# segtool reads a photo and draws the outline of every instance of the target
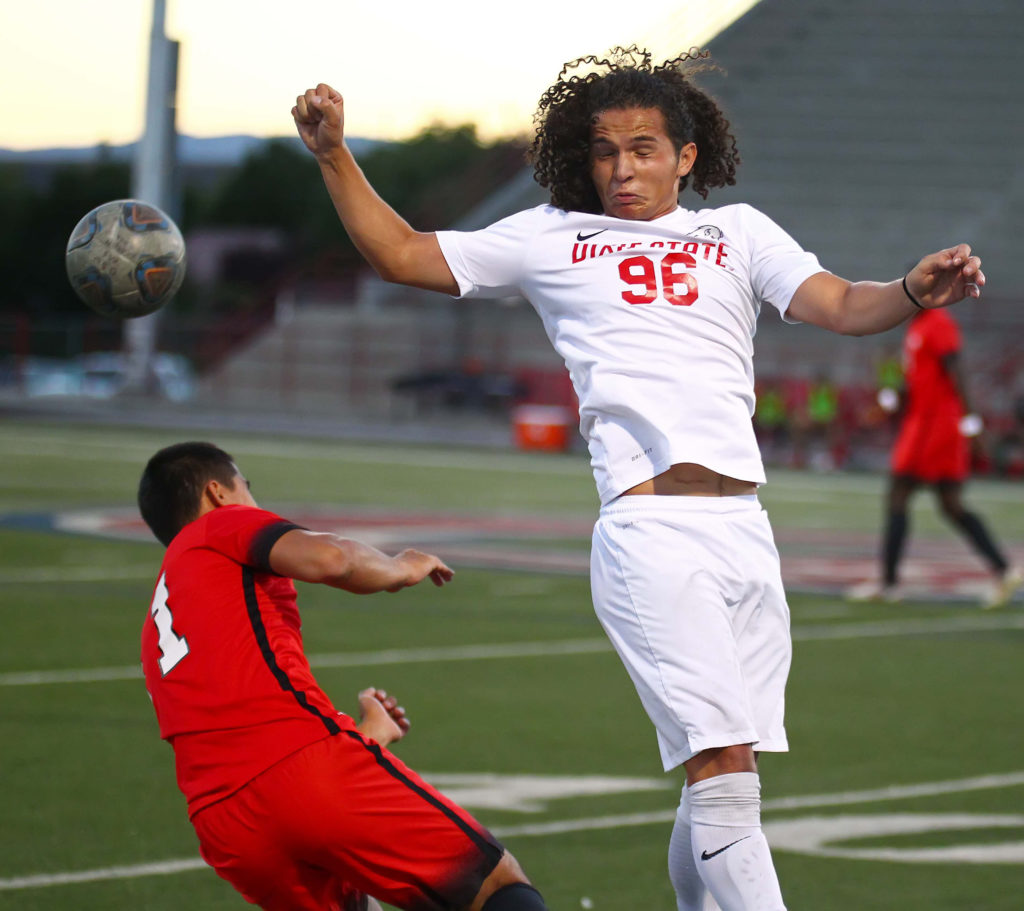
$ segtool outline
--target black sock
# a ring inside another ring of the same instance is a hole
[[[908,518],[906,512],[890,512],[887,517],[883,543],[882,559],[884,572],[884,584],[888,586],[896,585],[897,580],[898,566],[901,559],[908,528]]]
[[[957,517],[953,518],[953,522],[962,531],[976,551],[983,556],[997,573],[1004,573],[1008,567],[1007,561],[995,544],[981,519],[977,515],[965,510]]]
[[[495,891],[487,900],[482,907],[482,911],[548,911],[547,906],[540,894],[534,887],[526,883],[516,882],[502,887]]]

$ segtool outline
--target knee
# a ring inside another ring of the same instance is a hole
[[[725,774],[741,772],[757,772],[757,758],[750,743],[705,750],[693,757],[684,764],[688,785],[701,780]]]
[[[506,851],[501,860],[484,882],[476,898],[469,911],[547,911],[547,907],[539,892],[534,888],[513,855]]]
[[[964,506],[959,486],[942,484],[936,488],[936,498],[939,511],[944,518],[955,524],[960,524],[968,513]]]
[[[945,498],[940,498],[938,504],[940,513],[944,519],[953,524],[958,525],[962,524],[967,513],[959,501]]]
[[[540,893],[530,883],[516,882],[504,886],[492,893],[482,906],[481,911],[549,911]]]
[[[759,775],[755,772],[740,772],[720,775],[700,780],[689,786],[689,805],[691,822],[695,825],[723,827],[760,827],[761,792]]]
[[[891,482],[886,495],[886,502],[888,510],[891,514],[905,514],[911,497],[914,490],[914,485],[902,480],[895,480]]]

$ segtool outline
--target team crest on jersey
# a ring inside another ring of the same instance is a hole
[[[718,241],[723,238],[724,232],[716,226],[712,225],[703,225],[687,233],[687,236],[696,238],[707,241]]]

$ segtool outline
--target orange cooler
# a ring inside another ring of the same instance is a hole
[[[569,447],[573,417],[567,408],[555,405],[523,405],[513,409],[513,422],[515,443],[518,448],[524,450],[566,451]]]

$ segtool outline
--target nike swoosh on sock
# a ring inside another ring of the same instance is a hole
[[[709,853],[705,849],[701,855],[701,860],[706,861],[722,853],[734,845],[750,837],[752,837],[749,835],[728,844],[721,848]]]

